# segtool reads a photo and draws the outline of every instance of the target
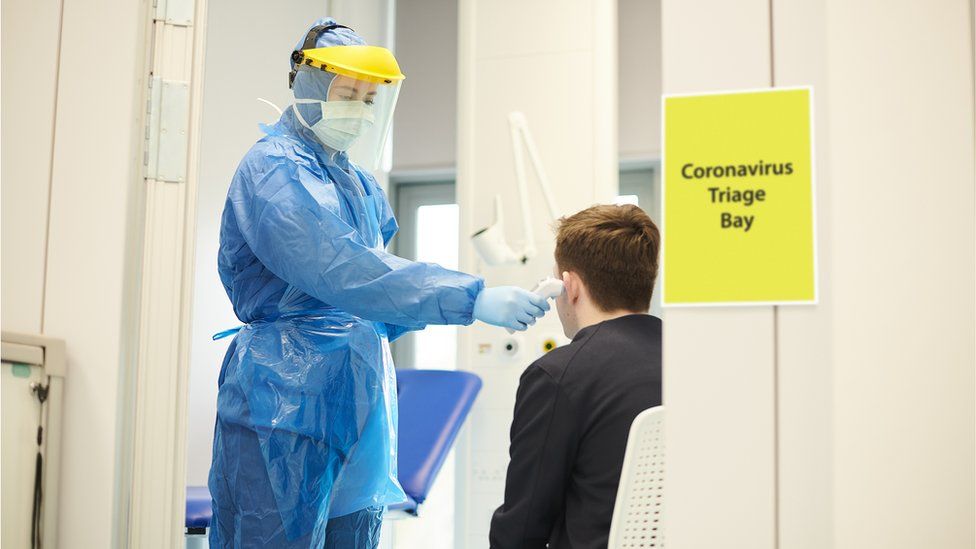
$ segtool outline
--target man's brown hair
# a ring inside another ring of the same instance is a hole
[[[658,254],[660,239],[658,228],[644,211],[633,205],[597,205],[558,220],[555,257],[559,272],[572,271],[581,277],[596,305],[605,311],[627,310],[632,311],[646,311],[649,306],[658,269]]]

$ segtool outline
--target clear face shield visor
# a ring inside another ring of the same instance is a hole
[[[383,157],[403,76],[390,52],[382,48],[367,46],[336,46],[300,52],[304,61],[298,65],[297,71],[322,71],[330,73],[331,81],[325,98],[304,99],[296,98],[296,105],[307,104],[307,108],[295,109],[299,122],[314,132],[319,141],[329,149],[348,152],[351,159],[365,169],[376,169]],[[352,64],[367,68],[351,69]]]

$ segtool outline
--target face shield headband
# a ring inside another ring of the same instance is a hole
[[[338,24],[316,26],[310,29],[306,36],[301,49],[292,51],[291,58],[293,67],[289,74],[288,80],[289,90],[293,87],[294,81],[297,74],[298,68],[301,64],[311,65],[311,60],[305,58],[303,51],[309,49],[314,49],[320,37],[327,32],[337,29],[347,29],[354,32],[350,27]],[[320,70],[326,70],[323,66]]]

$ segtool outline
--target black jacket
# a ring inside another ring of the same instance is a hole
[[[494,513],[490,531],[491,549],[551,548],[606,549],[615,499],[630,426],[639,412],[662,403],[661,349],[662,325],[658,317],[635,314],[603,322],[581,330],[569,345],[556,349],[540,358],[526,369],[520,380],[511,432],[510,462],[507,474],[504,504]]]

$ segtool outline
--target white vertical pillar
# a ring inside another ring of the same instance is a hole
[[[529,178],[532,227],[539,245],[539,255],[522,266],[486,267],[476,257],[467,237],[492,222],[490,205],[495,194],[501,194],[508,220],[506,235],[511,242],[519,242],[527,229],[521,226],[507,113],[517,110],[525,113],[562,212],[570,213],[613,198],[617,187],[616,3],[598,0],[492,1],[461,0],[459,11],[458,175],[457,192],[461,213],[461,269],[484,276],[488,285],[511,284],[528,287],[552,272],[552,227],[542,195]],[[518,379],[525,367],[540,355],[544,338],[563,335],[555,314],[550,314],[523,336],[511,339],[504,330],[480,324],[461,330],[458,367],[475,372],[485,381],[458,453],[458,486],[457,547],[487,547],[491,513],[502,502],[508,445],[508,434]],[[520,344],[515,356],[507,356],[504,348],[507,342]]]
[[[829,172],[828,84],[826,51],[829,38],[826,29],[826,3],[821,0],[772,0],[772,81],[775,86],[811,85],[814,89],[813,100],[814,159],[815,165],[818,262],[818,302],[816,306],[780,307],[777,317],[777,352],[778,542],[782,549],[817,549],[833,547],[832,484],[833,426],[834,411],[832,406],[833,378],[831,363],[833,348],[831,333],[835,305],[832,274],[833,233],[830,215],[834,190]]]
[[[976,190],[972,56],[973,40],[968,1],[955,0],[933,3],[849,2],[826,0],[829,154],[832,201],[827,227],[834,235],[829,257],[834,296],[832,322],[834,548],[843,549],[874,547],[905,549],[916,547],[974,548],[976,415],[974,409],[976,266]]]
[[[665,316],[665,401],[668,407],[668,543],[684,547],[973,547],[974,337],[974,117],[972,1],[942,2],[938,6],[868,2],[776,0],[727,3],[704,0],[691,3],[664,0],[665,92],[814,84],[821,299],[816,307],[671,310]]]
[[[44,283],[43,330],[46,335],[65,340],[71,382],[65,387],[59,537],[65,547],[107,547],[124,545],[119,498],[124,457],[119,438],[126,412],[122,403],[125,393],[119,382],[133,368],[132,355],[136,346],[133,313],[137,309],[144,184],[141,178],[143,125],[148,4],[117,0],[95,3],[72,0],[63,2],[59,55],[41,64],[56,63],[58,73],[51,164],[46,277]],[[51,112],[38,111],[38,123],[52,123]],[[40,87],[37,94],[54,97]],[[4,140],[4,164],[9,156]],[[40,174],[48,169],[42,164],[37,164]],[[57,43],[57,34],[46,38]],[[4,188],[9,184],[4,171]]]
[[[2,79],[5,84],[2,99],[2,193],[2,289],[2,324],[4,329],[32,333],[43,333],[43,305],[52,155],[59,69],[62,2],[9,1],[2,4]]]
[[[664,316],[664,403],[668,407],[667,430],[668,448],[666,534],[670,545],[677,547],[713,547],[766,549],[774,547],[776,534],[775,503],[776,492],[775,445],[775,321],[773,307],[755,307],[666,309]],[[769,0],[744,0],[737,2],[663,0],[663,87],[665,93],[686,93],[715,90],[769,87],[771,81]]]

